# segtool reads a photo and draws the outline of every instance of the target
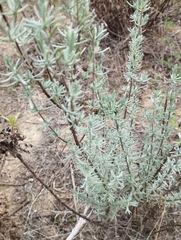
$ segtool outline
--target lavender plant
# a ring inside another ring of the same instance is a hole
[[[142,59],[143,28],[148,20],[147,12],[149,8],[149,0],[134,0],[133,5],[135,11],[131,18],[135,25],[130,31],[130,48],[125,73],[126,86],[120,86],[123,93],[121,97],[116,96],[116,91],[111,91],[107,82],[107,74],[104,68],[104,55],[106,50],[100,47],[101,40],[106,37],[107,33],[103,25],[96,24],[94,12],[89,9],[90,1],[72,0],[68,7],[57,7],[49,6],[47,0],[38,0],[38,4],[34,8],[34,18],[30,19],[26,17],[26,6],[22,6],[23,0],[9,1],[0,4],[1,17],[1,26],[7,34],[7,38],[17,49],[16,61],[5,56],[5,60],[8,70],[1,81],[2,86],[8,87],[15,84],[21,84],[24,88],[27,99],[31,110],[37,112],[51,130],[54,136],[69,146],[69,153],[65,156],[65,160],[72,160],[76,163],[75,171],[82,173],[81,185],[77,186],[76,196],[94,209],[97,215],[111,220],[121,208],[129,213],[131,208],[147,202],[152,205],[162,204],[166,205],[180,203],[181,195],[178,190],[179,183],[177,176],[181,171],[179,142],[174,145],[169,141],[173,131],[171,121],[174,115],[178,93],[177,88],[178,78],[176,65],[173,70],[168,87],[163,91],[161,87],[152,96],[152,106],[148,109],[141,109],[138,94],[143,84],[147,84],[149,79],[147,74],[140,74]],[[42,113],[50,110],[55,109],[57,115],[61,116],[62,121],[68,123],[69,134],[64,138],[61,132],[60,126],[54,127],[55,123],[53,119],[47,120]],[[36,102],[33,97],[36,91],[41,91],[49,102],[49,106],[45,107]],[[141,138],[137,132],[138,117],[145,125]],[[68,12],[71,23],[66,25],[64,17]],[[7,5],[8,12],[4,12],[3,5]],[[23,17],[18,18],[21,13]]]

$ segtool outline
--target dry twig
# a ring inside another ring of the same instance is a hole
[[[72,240],[82,229],[85,225],[87,221],[85,219],[81,218],[80,217],[77,223],[74,228],[73,228],[71,233],[70,234],[66,239],[67,240]],[[89,209],[89,208],[90,207],[86,206],[83,214],[86,215],[86,214]],[[92,209],[91,211],[88,215],[87,217],[88,219],[91,215],[92,213]]]

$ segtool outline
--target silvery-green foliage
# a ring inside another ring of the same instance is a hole
[[[17,60],[11,60],[8,56],[4,58],[8,69],[8,73],[3,73],[2,86],[9,86],[15,84],[22,84],[25,90],[25,95],[29,101],[30,109],[42,114],[41,110],[47,111],[54,108],[64,122],[68,122],[70,134],[64,139],[58,126],[54,129],[52,128],[55,123],[52,119],[45,119],[45,125],[53,130],[52,135],[69,144],[69,154],[65,156],[65,161],[70,159],[76,162],[76,171],[81,172],[81,183],[76,192],[77,197],[93,207],[97,215],[109,219],[114,217],[120,209],[125,209],[129,213],[131,208],[146,202],[152,205],[163,204],[180,203],[180,192],[171,193],[179,189],[179,182],[177,176],[181,171],[179,142],[173,147],[170,141],[173,129],[172,122],[174,115],[177,96],[177,85],[178,79],[176,65],[173,71],[169,85],[164,91],[161,87],[152,94],[152,106],[148,109],[141,109],[138,94],[141,88],[149,79],[146,73],[140,73],[143,55],[142,51],[143,35],[143,28],[149,17],[145,13],[149,8],[149,1],[141,0],[135,0],[132,6],[136,9],[131,19],[134,23],[134,27],[130,29],[130,47],[124,76],[128,86],[122,87],[122,96],[118,97],[115,91],[110,92],[107,82],[107,74],[104,68],[104,56],[106,49],[100,48],[100,42],[107,34],[103,25],[96,25],[94,11],[90,11],[90,2],[86,0],[71,0],[68,8],[49,6],[47,0],[38,0],[37,6],[34,6],[35,17],[30,19],[25,16],[17,21],[17,15],[29,6],[22,6],[23,1],[7,0],[8,13],[4,13],[7,19],[10,14],[14,17],[8,22],[1,20],[1,26],[6,32],[9,39],[17,48]],[[49,101],[49,106],[45,107],[34,101],[33,96],[38,87]],[[70,15],[71,24],[65,24],[64,11]],[[138,118],[140,126],[143,123],[141,136],[137,130]],[[83,64],[88,65],[84,71]],[[88,86],[85,90],[85,82]]]

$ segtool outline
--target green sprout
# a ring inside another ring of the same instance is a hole
[[[19,112],[15,115],[17,116],[10,116],[8,117],[0,116],[9,122],[11,126],[12,130],[12,132],[17,124],[18,119],[21,113],[22,112]]]

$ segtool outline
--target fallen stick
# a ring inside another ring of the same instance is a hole
[[[85,225],[87,222],[86,220],[80,217],[77,223],[73,229],[72,230],[70,234],[66,239],[67,240],[72,240],[81,230]],[[85,216],[90,207],[86,206],[83,215],[84,213],[84,217]],[[88,215],[87,217],[88,219],[91,215],[92,213],[92,209],[91,211]]]

